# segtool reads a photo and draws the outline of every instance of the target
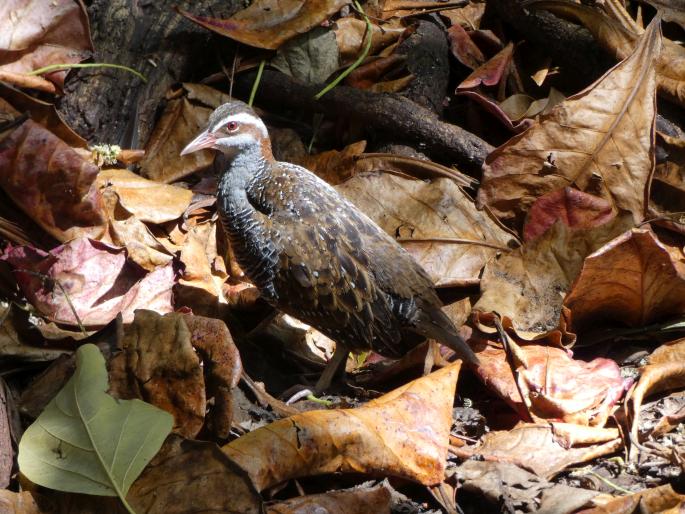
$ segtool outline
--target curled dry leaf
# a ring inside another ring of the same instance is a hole
[[[110,359],[110,391],[117,397],[123,399],[137,398],[161,408],[174,416],[174,432],[189,438],[195,437],[203,426],[206,400],[204,379],[200,361],[191,344],[191,334],[182,314],[172,313],[162,316],[153,311],[140,309],[135,312],[133,322],[124,329],[124,336],[120,344],[121,352]]]
[[[121,169],[103,169],[98,176],[98,183],[103,186],[111,187],[117,194],[122,206],[140,221],[158,224],[174,220],[182,216],[190,204],[193,194],[190,190],[176,186],[164,184],[143,178],[129,170]]]
[[[623,496],[614,499],[597,507],[578,511],[577,514],[617,514],[632,513],[668,514],[675,513],[682,509],[682,506],[685,502],[685,495],[677,493],[670,484],[647,488],[642,491],[631,495]]]
[[[590,362],[574,360],[568,352],[559,348],[542,344],[516,345],[526,364],[522,366],[515,365],[517,376],[513,376],[506,352],[500,344],[473,337],[481,364],[477,371],[480,378],[484,382],[516,410],[523,419],[544,420],[561,420],[579,425],[603,426],[626,387],[617,364],[610,359],[598,358]],[[510,338],[510,345],[517,344]]]
[[[249,474],[256,489],[261,490],[291,478],[339,471],[376,474],[382,473],[407,478],[427,485],[441,482],[444,477],[456,382],[460,366],[459,362],[403,386],[359,408],[329,411],[312,411],[292,416],[251,432],[224,446],[223,451]]]
[[[585,90],[559,104],[524,133],[513,138],[489,155],[483,167],[483,182],[478,194],[478,206],[489,206],[498,217],[520,228],[526,213],[538,197],[569,186],[602,198],[611,203],[614,209],[630,212],[636,222],[641,221],[645,212],[651,175],[654,165],[655,77],[654,62],[659,53],[661,37],[658,25],[654,21],[632,54]]]
[[[640,409],[645,398],[656,393],[668,390],[685,388],[685,337],[663,345],[656,349],[649,359],[649,364],[642,369],[640,378],[637,384],[630,393],[627,404],[632,419],[631,430],[631,438],[634,443],[639,443],[638,434],[640,415]],[[637,449],[634,444],[630,452],[634,458]]]
[[[147,274],[128,260],[126,250],[85,238],[80,238],[58,247],[47,253],[29,246],[9,247],[0,257],[14,268],[17,281],[24,294],[40,314],[53,321],[75,326],[80,322],[86,326],[102,326],[111,321],[121,312],[125,323],[132,321],[134,309],[145,308],[164,313],[172,311],[172,290],[175,280],[175,273],[172,262]]]
[[[457,88],[457,92],[475,88],[479,86],[495,86],[505,79],[512,61],[514,47],[513,43],[510,43],[494,56],[476,69],[465,79],[461,82]]]
[[[65,143],[40,125],[28,119],[20,126],[0,138],[0,185],[11,199],[32,219],[47,232],[60,241],[65,241],[78,237],[98,238],[104,233],[106,226],[101,197],[95,185],[95,180],[99,171],[98,167],[84,159]],[[13,112],[12,108],[0,98],[0,111]]]
[[[337,186],[338,190],[393,237],[402,237],[404,246],[424,268],[438,286],[473,284],[478,282],[481,268],[502,248],[506,249],[512,237],[484,212],[478,211],[471,200],[452,180],[440,178],[428,183],[424,181],[404,178],[388,174],[358,174],[346,182]]]
[[[218,319],[195,316],[186,313],[183,317],[190,331],[191,344],[201,356],[203,368],[206,378],[207,397],[215,399],[209,413],[209,428],[220,438],[225,439],[229,437],[233,412],[232,391],[238,384],[242,371],[242,364],[239,352],[225,323]]]
[[[6,0],[0,4],[0,17],[3,21],[3,29],[0,35],[0,79],[26,87],[33,87],[49,92],[55,92],[54,84],[62,88],[67,71],[59,71],[48,74],[49,82],[39,77],[28,77],[26,73],[48,65],[76,63],[90,56],[93,49],[91,41],[87,14],[82,3],[71,0]],[[25,81],[29,79],[32,83],[28,85]]]
[[[485,435],[479,445],[452,449],[459,457],[466,458],[478,455],[487,461],[513,463],[548,480],[569,466],[576,465],[612,453],[621,447],[621,439],[618,430],[593,429],[599,434],[596,438],[599,442],[591,444],[582,443],[577,446],[568,448],[556,437],[553,426],[546,424],[520,424],[510,431],[494,431]]]
[[[564,295],[581,269],[585,257],[632,226],[632,217],[624,214],[598,227],[574,231],[559,221],[537,239],[527,243],[520,248],[487,263],[481,279],[481,296],[473,309],[484,313],[495,312],[510,321],[519,335],[527,339],[554,329],[559,325]],[[526,331],[533,334],[525,336]]]
[[[367,27],[365,21],[351,17],[347,17],[336,21],[334,31],[341,59],[345,63],[350,62],[358,57],[363,49]],[[375,55],[383,48],[397,41],[405,30],[401,25],[394,23],[385,23],[382,27],[374,24],[371,27],[372,41],[369,55]]]
[[[551,192],[538,198],[532,206],[528,214],[524,228],[524,240],[528,242],[536,239],[543,234],[559,220],[570,228],[579,229],[597,227],[607,222],[615,216],[609,203],[605,200],[570,187],[566,187],[558,191]]]
[[[162,115],[154,129],[146,148],[145,156],[140,164],[142,176],[155,181],[169,183],[209,166],[214,161],[214,151],[205,150],[180,157],[180,152],[206,125],[209,115],[215,108],[230,100],[229,96],[217,90],[204,85],[185,83],[183,87],[182,96],[172,99],[168,102]]]
[[[680,249],[674,248],[670,251],[649,229],[634,229],[612,240],[587,258],[579,275],[564,301],[564,305],[571,311],[571,326],[576,330],[583,330],[601,323],[612,322],[632,326],[643,326],[652,322],[685,313],[685,257]]]
[[[331,150],[312,155],[306,154],[302,155],[294,162],[312,171],[331,185],[338,185],[351,177],[355,172],[356,157],[360,156],[364,151],[366,147],[366,141],[358,141],[347,146],[341,150]]]
[[[650,215],[656,222],[680,233],[685,235],[685,214],[682,210],[685,203],[685,139],[673,137],[657,132],[657,144],[667,155],[666,160],[657,163],[651,187],[650,208]]]
[[[450,48],[452,53],[457,60],[464,65],[473,70],[478,68],[485,63],[486,59],[482,52],[470,37],[468,32],[459,24],[454,24],[448,29],[447,33],[450,44]]]
[[[268,505],[266,509],[266,514],[302,514],[318,512],[323,513],[352,514],[364,513],[391,514],[391,493],[385,486],[381,485],[371,488],[363,487],[339,491],[333,491],[321,494],[302,496],[288,500]]]
[[[604,10],[600,11],[584,4],[561,0],[545,0],[532,5],[565,16],[569,16],[578,20],[591,32],[594,37],[607,51],[621,59],[628,57],[633,50],[638,45],[644,30],[633,20],[621,2],[614,0],[608,0],[603,4]],[[663,42],[663,48],[660,54],[656,56],[654,65],[656,70],[658,86],[660,94],[681,105],[685,105],[685,49],[678,43],[665,38]]]
[[[304,0],[257,0],[248,7],[240,11],[227,19],[220,19],[195,15],[179,9],[180,14],[210,30],[250,46],[273,50],[278,48],[286,41],[299,34],[303,34],[322,22],[328,17],[341,9],[350,0],[322,0],[315,2]]]

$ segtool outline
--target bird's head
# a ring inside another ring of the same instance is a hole
[[[233,100],[220,106],[210,115],[207,128],[202,132],[181,151],[181,156],[203,149],[210,148],[220,151],[224,154],[232,157],[240,151],[255,145],[264,149],[269,148],[269,136],[265,125],[250,106],[238,100]]]

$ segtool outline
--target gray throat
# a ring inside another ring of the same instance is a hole
[[[273,282],[278,261],[278,253],[271,238],[270,222],[261,205],[258,211],[255,201],[259,196],[260,185],[268,176],[271,163],[265,159],[258,144],[254,144],[240,150],[220,179],[218,184],[217,201],[222,223],[236,258],[242,269],[260,290],[265,299],[273,303],[276,299]]]

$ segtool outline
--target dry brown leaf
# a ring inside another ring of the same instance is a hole
[[[144,177],[159,182],[169,183],[209,166],[214,161],[214,152],[208,149],[180,157],[180,153],[186,144],[196,136],[199,131],[205,128],[209,115],[218,106],[230,100],[228,95],[205,85],[186,83],[183,87],[183,95],[168,102],[162,115],[154,129],[146,148],[145,156],[141,162],[141,173]]]
[[[174,415],[174,432],[189,438],[195,437],[203,426],[206,403],[204,378],[200,361],[191,344],[191,333],[182,314],[172,313],[162,316],[152,311],[140,309],[135,312],[133,322],[125,328],[124,336],[120,343],[121,351],[109,361],[110,389],[115,396],[121,399],[137,398],[152,404]]]
[[[370,488],[358,488],[347,490],[329,492],[321,494],[302,496],[288,500],[270,504],[266,508],[266,514],[309,514],[316,513],[357,514],[361,513],[390,514],[391,500],[391,492],[385,487],[382,485]]]
[[[184,265],[176,292],[176,299],[177,305],[190,307],[195,312],[203,315],[218,316],[222,314],[227,302],[223,289],[224,284],[229,275],[223,258],[217,250],[217,226],[216,222],[197,224],[189,230],[180,251],[179,259]]]
[[[514,408],[522,418],[536,421],[561,420],[579,425],[603,426],[626,387],[617,364],[610,359],[598,358],[590,362],[575,360],[565,350],[542,343],[516,345],[527,366],[517,366],[517,377],[513,377],[507,354],[500,344],[474,336],[471,340],[481,362],[477,372],[482,381]],[[517,344],[510,339],[510,345]],[[525,396],[522,402],[521,393]]]
[[[424,180],[444,177],[452,180],[459,186],[476,189],[478,181],[456,169],[447,167],[432,161],[389,153],[364,153],[357,157],[353,174],[365,172],[385,172]]]
[[[334,31],[341,59],[344,64],[357,58],[364,48],[365,36],[367,27],[365,21],[351,17],[347,17],[336,21]],[[372,41],[369,55],[375,55],[382,49],[398,40],[405,30],[400,24],[386,23],[381,27],[372,23]]]
[[[346,182],[337,186],[338,190],[393,237],[402,237],[404,246],[426,270],[438,286],[473,284],[478,283],[481,267],[502,248],[506,249],[512,237],[484,212],[477,210],[472,201],[452,180],[440,178],[429,182],[404,178],[388,174],[357,174]]]
[[[276,49],[289,39],[299,34],[305,33],[348,4],[351,0],[321,0],[314,2],[306,0],[257,0],[248,7],[240,11],[227,19],[220,19],[195,15],[179,9],[180,14],[210,30],[250,46],[272,50]]]
[[[0,358],[7,359],[13,358],[23,362],[42,361],[51,361],[66,353],[66,350],[55,349],[38,345],[34,345],[36,341],[27,341],[25,334],[25,323],[22,323],[22,316],[18,314],[17,307],[10,303],[0,302]]]
[[[251,432],[224,446],[222,450],[248,473],[257,489],[261,490],[291,478],[339,471],[400,476],[426,485],[440,483],[444,477],[452,414],[452,407],[460,366],[458,362],[401,387],[356,409],[312,411],[292,416]]]
[[[0,512],[7,514],[48,514],[49,511],[41,508],[34,498],[31,492],[27,491],[17,492],[13,492],[3,488],[0,492]]]
[[[337,185],[343,182],[349,178],[354,174],[355,170],[356,157],[362,154],[366,147],[366,141],[358,141],[347,146],[342,150],[331,150],[312,155],[306,154],[300,157],[294,162],[312,171],[331,185]]]
[[[514,47],[513,43],[510,43],[494,56],[476,69],[465,79],[461,82],[457,88],[457,92],[482,86],[494,86],[507,77],[513,56]]]
[[[579,230],[572,230],[559,221],[537,239],[508,254],[486,264],[481,280],[481,297],[474,306],[474,310],[487,313],[494,312],[511,321],[517,333],[528,339],[532,337],[524,334],[528,332],[539,335],[555,329],[559,324],[564,296],[581,269],[585,258],[606,243],[632,226],[632,216],[624,215],[595,228]]]
[[[190,341],[193,347],[202,356],[202,364],[206,379],[207,398],[213,398],[213,404],[208,414],[208,427],[219,439],[228,439],[233,415],[233,390],[238,384],[242,371],[242,364],[239,352],[225,323],[218,319],[204,317],[185,314],[183,317],[190,331]]]
[[[105,325],[121,313],[126,324],[132,320],[134,309],[145,308],[164,313],[172,311],[172,290],[175,280],[173,262],[147,273],[128,260],[126,250],[81,237],[58,247],[47,253],[28,246],[9,247],[0,257],[14,267],[16,280],[25,296],[42,316],[54,321],[70,325],[82,324],[93,327]]]
[[[46,75],[50,83],[38,77],[25,76],[26,73],[48,65],[76,63],[90,56],[92,50],[87,13],[82,3],[71,0],[6,0],[0,4],[0,18],[3,22],[3,29],[0,33],[0,78],[24,87],[37,87],[48,92],[55,92],[53,84],[62,88],[67,71],[58,71]],[[28,80],[37,79],[47,83],[40,85],[36,82],[30,86],[22,82],[23,76]]]
[[[546,9],[558,14],[572,17],[580,21],[592,34],[601,46],[619,59],[625,59],[638,44],[643,31],[626,11],[621,2],[614,0],[608,0],[603,3],[604,12],[598,10],[583,4],[568,1],[550,0],[539,1],[534,6]],[[655,64],[659,93],[681,105],[685,105],[685,49],[679,44],[664,37],[662,51],[655,59]]]
[[[484,14],[486,3],[484,2],[479,2],[469,1],[469,3],[461,8],[442,11],[439,14],[449,20],[452,25],[458,24],[464,27],[473,30],[477,30],[480,26],[481,20]]]
[[[585,90],[559,104],[524,133],[515,137],[489,155],[484,166],[483,182],[478,194],[478,205],[490,207],[501,219],[520,227],[526,212],[538,197],[569,186],[602,198],[611,203],[616,210],[630,212],[636,222],[641,221],[645,213],[651,176],[654,165],[655,79],[654,62],[659,53],[661,37],[658,25],[654,21],[633,53]]]
[[[670,137],[661,133],[657,133],[657,144],[667,155],[666,160],[657,164],[651,186],[650,209],[650,214],[656,222],[685,235],[685,214],[682,209],[685,204],[685,139]]]
[[[14,130],[0,134],[0,185],[11,199],[32,219],[47,232],[60,241],[66,241],[79,237],[101,237],[106,227],[101,197],[94,182],[99,171],[98,167],[80,157],[73,149],[46,129],[32,120],[28,120]],[[0,113],[16,114],[15,110],[0,98]]]
[[[631,495],[618,497],[601,506],[578,511],[576,514],[677,514],[682,510],[682,507],[685,502],[685,495],[677,493],[673,490],[672,485],[669,484],[645,489],[642,491]]]
[[[483,437],[480,444],[474,447],[452,448],[461,457],[466,458],[478,455],[487,461],[512,463],[530,471],[541,477],[549,479],[569,466],[576,465],[612,453],[621,447],[621,441],[617,429],[610,433],[602,429],[597,429],[601,435],[597,439],[604,442],[589,445],[581,444],[576,447],[566,448],[556,437],[553,426],[545,424],[521,424],[508,431],[494,431],[487,434]]]
[[[129,170],[121,169],[103,169],[98,176],[98,185],[110,187],[116,192],[123,207],[141,221],[158,224],[177,219],[182,216],[188,207],[193,195],[192,191],[176,186],[164,184],[143,178]]]
[[[679,259],[647,229],[634,229],[612,240],[587,258],[579,275],[564,301],[564,305],[571,311],[570,322],[575,331],[596,327],[600,323],[615,322],[633,327],[641,326],[676,315],[685,314],[685,266],[681,263],[685,256],[680,249],[671,249],[681,255]]]
[[[448,29],[447,33],[450,44],[450,48],[453,55],[464,65],[473,70],[478,68],[485,63],[486,59],[482,52],[470,37],[468,32],[459,24],[454,24]]]

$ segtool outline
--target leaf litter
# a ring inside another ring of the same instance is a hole
[[[35,2],[5,5],[11,29],[0,42],[8,52],[0,61],[0,101],[0,187],[9,207],[0,211],[0,352],[8,390],[20,403],[5,402],[5,420],[22,411],[23,423],[0,423],[6,462],[17,462],[22,481],[11,479],[0,495],[0,508],[19,514],[48,512],[46,504],[67,512],[191,512],[301,512],[324,508],[338,512],[457,511],[475,506],[511,512],[667,512],[684,502],[673,486],[682,473],[685,451],[682,349],[685,326],[682,131],[656,132],[662,97],[682,104],[681,53],[672,28],[651,12],[610,1],[590,6],[555,0],[528,2],[530,10],[547,10],[579,21],[620,61],[581,91],[568,87],[576,82],[545,48],[533,48],[503,24],[483,16],[486,2],[390,2],[364,3],[364,16],[340,2],[256,2],[223,18],[180,10],[183,17],[235,41],[237,71],[221,70],[234,83],[260,61],[302,82],[321,85],[354,60],[361,65],[333,90],[369,92],[377,102],[392,94],[425,106],[420,88],[443,83],[406,70],[424,69],[408,59],[429,58],[431,42],[409,55],[397,50],[416,31],[414,18],[440,23],[444,51],[451,53],[441,121],[467,128],[497,148],[486,157],[481,174],[464,174],[448,159],[393,133],[360,124],[352,111],[332,116],[326,95],[317,114],[289,109],[255,95],[259,112],[268,125],[276,157],[306,166],[335,187],[415,256],[434,281],[451,317],[482,362],[478,368],[462,369],[448,350],[427,343],[396,362],[368,352],[349,359],[346,386],[325,397],[284,404],[290,386],[313,381],[332,354],[333,342],[310,327],[271,311],[236,263],[216,216],[214,171],[223,164],[209,151],[179,158],[179,152],[205,124],[210,112],[230,97],[231,88],[210,77],[198,83],[186,81],[168,91],[145,152],[116,151],[106,167],[61,118],[53,102],[64,86],[66,70],[33,77],[27,73],[46,65],[77,63],[92,54],[86,11],[78,2]],[[670,19],[679,20],[677,7],[653,2]]]

